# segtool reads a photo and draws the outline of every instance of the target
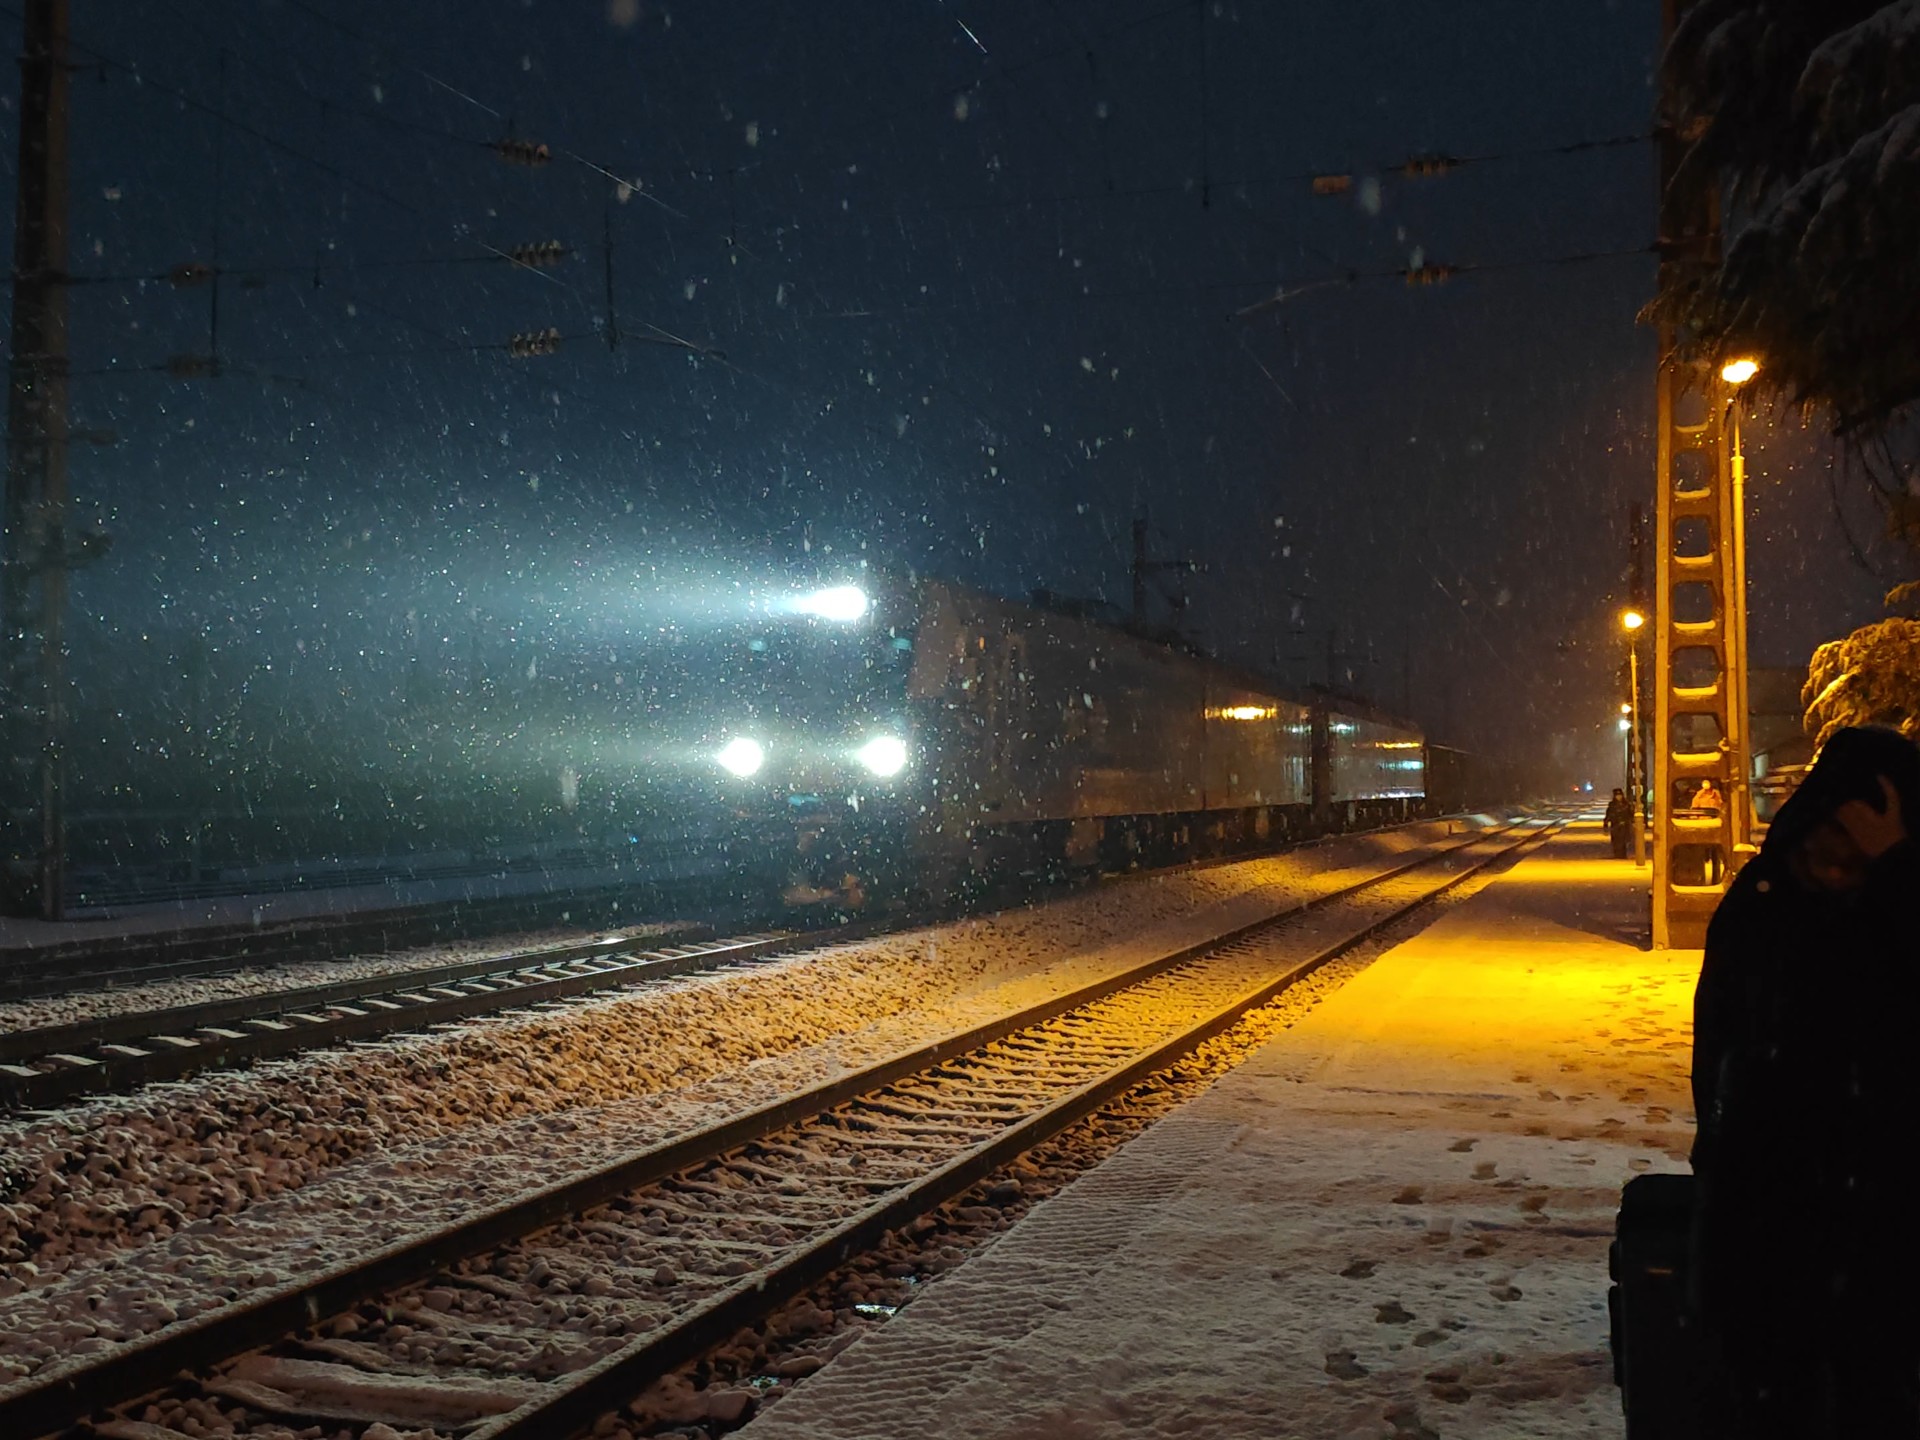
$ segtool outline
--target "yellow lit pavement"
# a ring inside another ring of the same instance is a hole
[[[1682,1168],[1692,1129],[1687,1097],[1691,996],[1699,952],[1646,953],[1628,940],[1644,927],[1646,872],[1610,858],[1596,826],[1562,836],[1395,948],[1210,1090],[1075,1183],[747,1428],[749,1440],[878,1437],[1392,1437],[1621,1436],[1606,1344],[1606,1252],[1620,1188],[1638,1170]]]

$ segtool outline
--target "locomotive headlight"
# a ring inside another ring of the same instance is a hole
[[[906,742],[895,735],[881,735],[868,740],[856,753],[856,757],[867,770],[876,776],[886,778],[899,774],[908,764],[909,754]]]
[[[794,609],[799,613],[835,622],[848,623],[859,620],[868,612],[870,601],[866,593],[858,586],[844,585],[820,590],[807,595],[794,602]]]
[[[714,759],[721,767],[736,777],[747,778],[757,773],[763,766],[765,759],[765,749],[758,741],[745,737],[735,737],[714,754]]]

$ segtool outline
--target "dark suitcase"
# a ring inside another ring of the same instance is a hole
[[[1637,1177],[1625,1187],[1609,1258],[1610,1287],[1608,1301],[1615,1382],[1621,1391],[1628,1440],[1693,1440],[1698,1434],[1697,1396],[1703,1358],[1687,1304],[1687,1269],[1694,1177],[1683,1174],[1650,1174]]]

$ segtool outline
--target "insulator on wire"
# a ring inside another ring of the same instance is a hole
[[[544,242],[513,247],[508,253],[511,259],[521,265],[533,268],[550,268],[556,265],[570,252],[557,239]]]
[[[557,327],[550,327],[543,331],[515,333],[510,339],[507,347],[510,355],[516,358],[528,358],[552,355],[557,351],[562,337]]]
[[[1313,194],[1317,196],[1329,196],[1343,194],[1351,190],[1353,183],[1352,174],[1323,174],[1312,177],[1311,185]]]
[[[169,378],[180,379],[210,378],[218,374],[218,362],[213,356],[194,354],[178,354],[168,358],[164,365]]]
[[[551,157],[548,145],[525,140],[507,139],[497,142],[493,148],[507,163],[534,167],[544,166],[549,163]]]
[[[1412,178],[1423,178],[1441,175],[1456,167],[1461,163],[1457,158],[1440,153],[1411,156],[1400,168],[1403,175]]]
[[[168,282],[175,286],[183,288],[204,283],[211,279],[214,273],[212,267],[198,262],[187,262],[173,267],[167,274]]]
[[[1455,274],[1455,267],[1448,265],[1422,265],[1408,269],[1404,272],[1406,283],[1410,286],[1427,286],[1443,283]]]

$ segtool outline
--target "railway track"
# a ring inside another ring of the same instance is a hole
[[[225,974],[239,969],[304,962],[563,924],[608,929],[640,922],[634,917],[670,913],[669,906],[698,911],[713,909],[721,892],[710,884],[656,881],[532,896],[508,896],[251,923],[229,922],[149,934],[101,935],[0,952],[0,1001],[21,1001],[60,995],[83,989],[109,989],[161,980]]]
[[[98,1356],[56,1363],[0,1393],[0,1433],[26,1438],[88,1423],[104,1437],[260,1430],[299,1424],[427,1426],[484,1440],[566,1436],[620,1407],[669,1369],[694,1358],[878,1242],[1158,1071],[1328,962],[1556,827],[1501,832],[1408,861],[1268,919],[1151,960],[1120,974],[558,1182],[455,1224],[181,1322]],[[139,1421],[105,1411],[153,1394]]]
[[[46,1111],[89,1095],[130,1091],[141,1086],[434,1026],[663,979],[720,964],[740,963],[807,943],[804,933],[781,931],[720,940],[708,926],[689,926],[634,941],[616,937],[550,946],[399,972],[0,1033],[0,1112]],[[866,938],[887,926],[876,921],[823,930],[819,937],[837,943]],[[1165,873],[1145,870],[1122,880]],[[1179,868],[1211,867],[1210,859]]]
[[[108,1092],[298,1053],[641,984],[803,948],[809,937],[784,931],[717,940],[702,926],[639,941],[617,937],[524,951],[401,972],[69,1024],[0,1033],[0,1109],[40,1111],[91,1093]],[[817,938],[839,944],[866,931],[842,926]]]

